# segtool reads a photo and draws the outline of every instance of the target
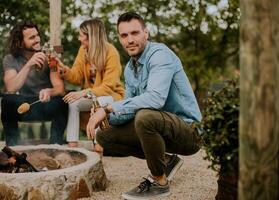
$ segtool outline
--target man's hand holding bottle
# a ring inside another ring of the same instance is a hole
[[[28,60],[28,63],[27,61],[28,66],[33,67],[38,71],[43,68],[44,64],[45,64],[46,56],[43,52],[38,52],[34,53],[32,57]]]

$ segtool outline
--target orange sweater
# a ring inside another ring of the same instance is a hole
[[[91,88],[92,92],[97,96],[112,96],[114,100],[121,100],[124,96],[124,89],[121,83],[120,78],[122,71],[119,54],[116,48],[111,44],[107,42],[108,50],[106,60],[106,65],[102,74],[97,70],[96,77],[94,84],[90,80],[90,65],[85,59],[85,49],[81,46],[78,53],[73,66],[65,72],[64,76],[63,76],[66,81],[73,84],[82,86],[83,89]]]

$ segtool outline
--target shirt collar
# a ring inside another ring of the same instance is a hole
[[[137,61],[138,64],[139,62],[139,66],[142,66],[144,62],[146,59],[147,54],[148,50],[150,47],[150,43],[148,40],[147,43],[144,49],[144,50],[141,55]],[[129,62],[129,66],[132,70],[133,68],[133,58],[130,58]]]
[[[147,43],[143,52],[138,60],[139,63],[142,64],[143,64],[146,59],[147,53],[150,47],[150,43],[148,40]]]

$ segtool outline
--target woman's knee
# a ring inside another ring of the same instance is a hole
[[[110,104],[114,101],[113,100],[112,96],[101,96],[97,98],[99,103],[100,103],[101,106],[104,106],[106,104]]]
[[[76,101],[72,103],[69,103],[68,106],[69,110],[74,110],[79,111],[79,103],[80,102]]]

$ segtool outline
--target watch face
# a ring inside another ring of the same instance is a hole
[[[90,92],[87,92],[86,95],[86,97],[90,99],[91,97],[92,99],[92,96]]]

